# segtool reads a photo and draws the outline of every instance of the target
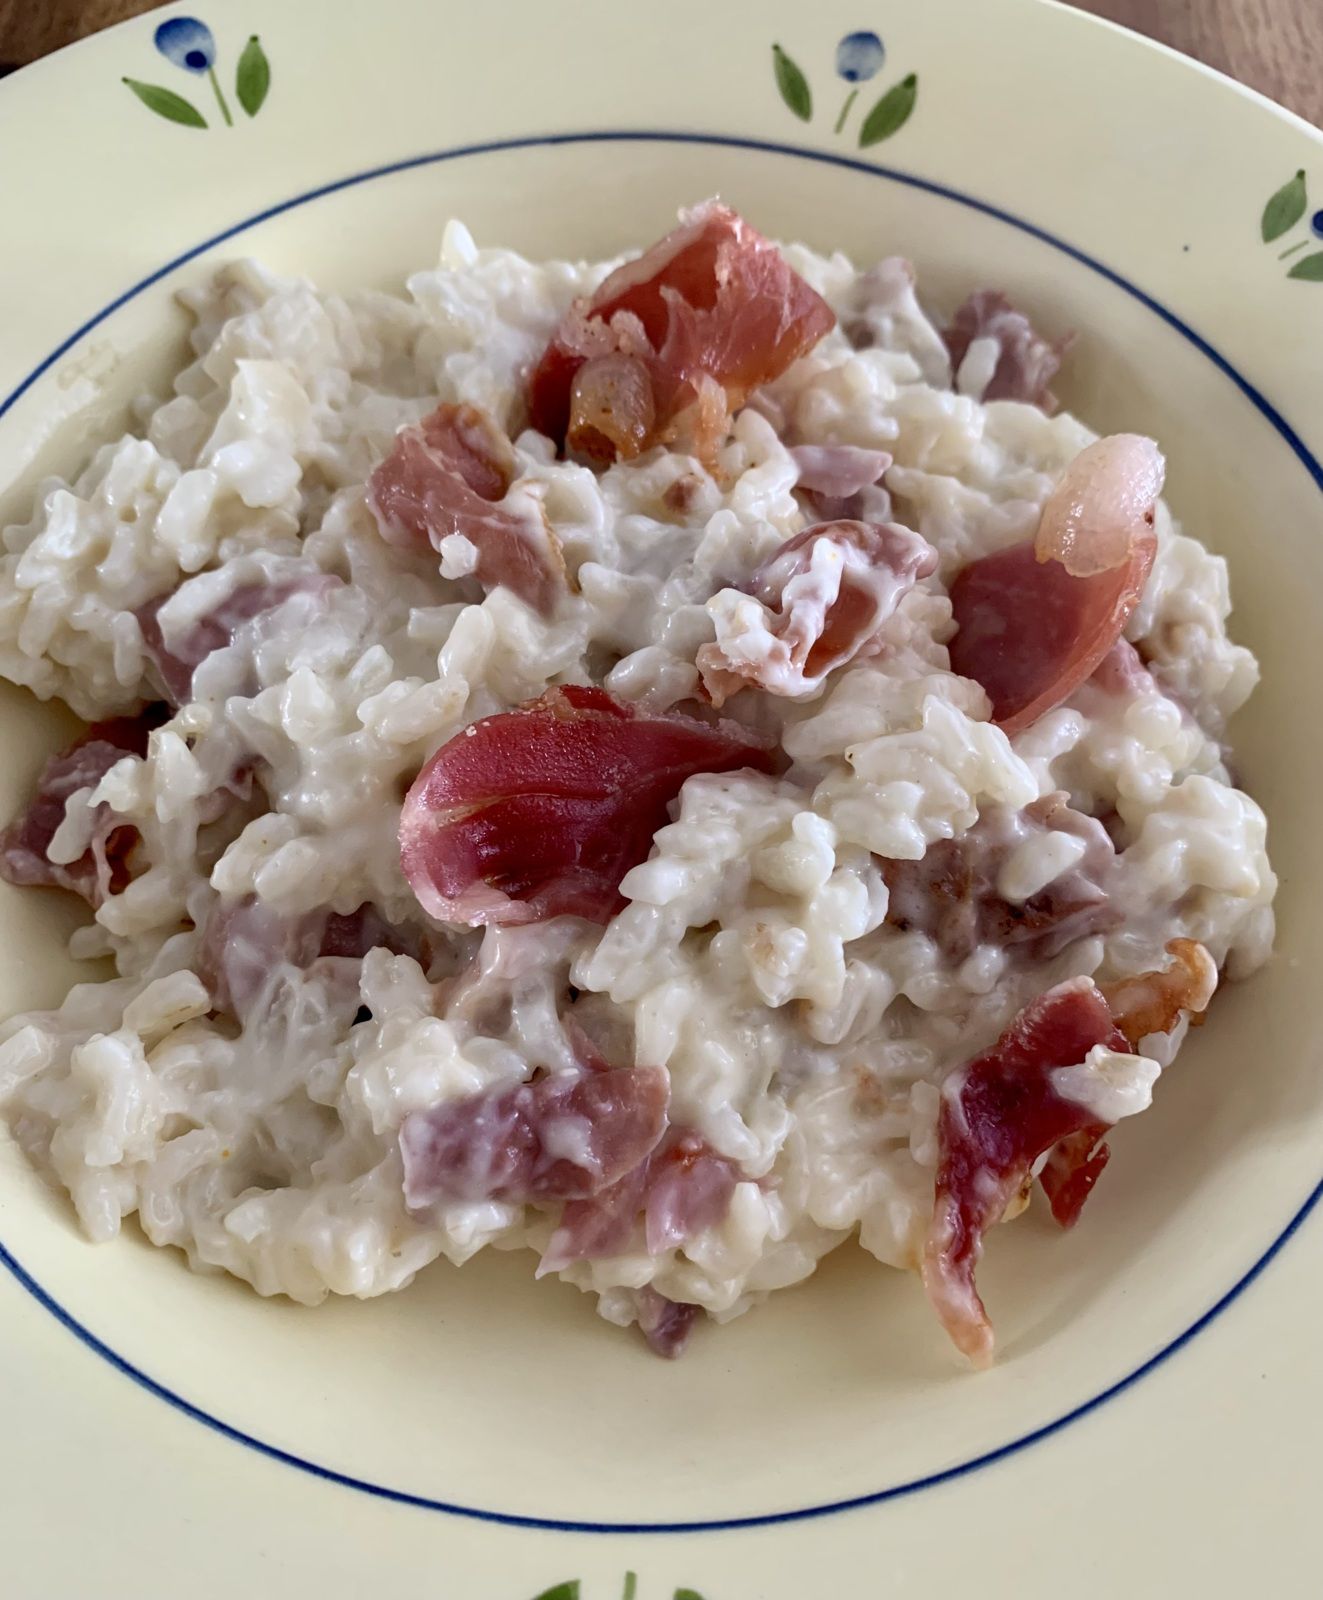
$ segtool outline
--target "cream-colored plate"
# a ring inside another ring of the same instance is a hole
[[[1268,811],[1282,891],[1280,953],[1268,971],[1224,998],[1145,1118],[1125,1130],[1103,1187],[1073,1236],[1029,1220],[995,1237],[982,1281],[1001,1334],[1001,1364],[985,1377],[958,1371],[915,1283],[843,1250],[813,1280],[664,1365],[595,1319],[589,1300],[504,1255],[431,1270],[406,1294],[306,1311],[203,1277],[133,1236],[93,1248],[10,1145],[0,1145],[0,1593],[30,1597],[389,1597],[767,1600],[972,1592],[990,1598],[1313,1594],[1323,1217],[1310,1216],[1323,1164],[1316,969],[1323,951],[1322,746],[1318,733],[1323,649],[1323,137],[1251,95],[1154,47],[1039,0],[823,0],[823,4],[508,0],[488,7],[437,0],[206,0],[207,34],[172,34],[182,65],[156,48],[157,11],[20,74],[0,90],[5,227],[0,283],[0,514],[20,516],[43,472],[74,468],[137,392],[180,360],[183,320],[170,295],[241,252],[332,284],[391,283],[433,257],[447,216],[529,253],[605,254],[655,237],[681,204],[719,191],[766,231],[868,259],[904,251],[934,298],[1002,285],[1052,329],[1079,329],[1065,399],[1096,427],[1151,431],[1169,453],[1174,510],[1232,564],[1236,633],[1263,658],[1264,684],[1236,733],[1238,770]],[[0,1007],[54,1002],[69,979],[60,897],[3,891]],[[14,692],[4,702],[0,810],[7,816],[64,725]]]

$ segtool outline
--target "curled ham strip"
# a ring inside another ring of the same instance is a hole
[[[539,1267],[539,1275],[558,1270],[576,1260],[593,1259],[620,1253],[628,1247],[638,1218],[643,1214],[647,1251],[655,1257],[725,1219],[739,1176],[737,1166],[717,1153],[694,1130],[674,1128],[650,1158],[607,1189],[590,1198],[568,1201]]]
[[[1152,675],[1134,646],[1122,637],[1115,644],[1092,674],[1089,681],[1107,694],[1120,697],[1156,692],[1157,686]]]
[[[789,267],[777,249],[728,208],[712,200],[683,214],[680,225],[637,259],[612,272],[592,297],[576,302],[529,379],[528,400],[532,425],[554,440],[597,460],[632,457],[654,443],[684,443],[710,460],[727,427],[729,414],[758,386],[777,377],[833,327],[836,318],[824,300]]]
[[[990,1051],[972,1061],[944,1090],[939,1120],[939,1158],[934,1215],[921,1272],[927,1293],[954,1344],[979,1367],[990,1363],[994,1336],[974,1280],[986,1230],[1000,1220],[1028,1183],[1034,1161],[1054,1147],[1096,1124],[1088,1110],[1060,1096],[1052,1086],[1051,1071],[1084,1060],[1097,1044],[1121,1051],[1128,1049],[1102,994],[1090,980],[1081,978],[1057,986],[1024,1008]]]
[[[1148,1035],[1172,1032],[1183,1011],[1198,1019],[1206,1011],[1219,982],[1216,965],[1204,945],[1184,937],[1169,941],[1165,949],[1172,959],[1168,968],[1118,980],[1101,986],[1119,1028],[1134,1049]]]
[[[116,719],[92,726],[82,738],[46,763],[27,809],[0,834],[0,876],[14,885],[60,887],[77,893],[95,907],[127,886],[130,878],[128,857],[139,836],[136,827],[117,822],[108,806],[100,806],[89,848],[73,863],[54,863],[48,857],[49,848],[66,815],[67,804],[78,791],[94,787],[126,754],[145,758],[150,732],[164,719],[154,710],[137,717]]]
[[[1111,1127],[1090,1107],[1062,1095],[1053,1084],[1056,1070],[1084,1062],[1097,1045],[1124,1055],[1151,1033],[1171,1031],[1183,1013],[1207,1006],[1217,977],[1207,950],[1191,940],[1173,940],[1167,948],[1173,959],[1169,969],[1099,987],[1085,977],[1055,986],[1023,1009],[990,1051],[977,1058],[943,1086],[934,1215],[921,1267],[926,1291],[955,1345],[979,1367],[989,1364],[993,1346],[992,1329],[974,1283],[986,1229],[1022,1208],[1038,1160],[1047,1157],[1039,1175],[1057,1222],[1071,1227],[1109,1158],[1105,1137]]]
[[[698,1305],[674,1302],[661,1295],[649,1285],[636,1292],[639,1326],[652,1352],[666,1359],[674,1359],[682,1354],[700,1312]]]
[[[172,597],[171,593],[154,599],[136,613],[146,648],[172,705],[181,706],[191,698],[192,683],[197,667],[215,651],[230,644],[238,627],[272,610],[295,595],[304,594],[321,598],[340,585],[341,579],[327,574],[307,574],[271,583],[255,583],[237,587],[217,607],[167,643],[159,621],[159,612]]]
[[[1032,403],[1051,416],[1059,404],[1049,388],[1071,339],[1053,343],[1038,334],[1027,317],[999,291],[982,290],[971,295],[957,311],[943,335],[951,360],[952,371],[958,381],[962,364],[975,340],[991,341],[989,378],[978,389],[982,400],[1008,399]]]
[[[949,646],[953,671],[978,682],[989,695],[994,720],[1011,736],[1058,705],[1093,674],[1117,642],[1142,593],[1157,551],[1153,525],[1162,461],[1151,442],[1122,437],[1100,440],[1077,457],[1044,507],[1036,539],[981,558],[962,569],[950,587],[957,631]]]
[[[1078,939],[1110,931],[1121,919],[1109,896],[1116,851],[1102,823],[1072,809],[1063,791],[1036,800],[1019,815],[1017,827],[1007,815],[989,810],[961,838],[934,842],[919,861],[886,859],[881,864],[890,895],[886,922],[904,931],[915,930],[933,939],[948,962],[960,963],[982,943],[1018,951],[1032,961],[1049,961]],[[1003,896],[997,883],[1009,855],[1025,837],[1044,832],[1067,834],[1085,846],[1080,859],[1026,899],[1013,902]]]
[[[695,660],[712,703],[717,706],[748,685],[797,700],[817,692],[830,672],[876,646],[877,634],[915,582],[936,570],[937,554],[921,536],[899,525],[840,521],[815,524],[790,539],[751,575],[747,593],[723,589],[707,604],[716,626],[717,642],[700,646]]]
[[[368,480],[367,500],[383,538],[400,547],[442,549],[443,540],[458,535],[469,541],[476,551],[474,574],[487,590],[504,585],[540,615],[551,616],[569,587],[561,546],[547,522],[540,499],[516,486],[512,489],[516,463],[509,440],[488,414],[471,405],[443,404],[419,423],[400,430],[391,452]]]
[[[539,921],[567,913],[605,923],[624,903],[618,887],[626,872],[647,857],[655,831],[668,821],[668,807],[688,777],[749,767],[772,771],[775,755],[749,731],[732,722],[706,723],[680,714],[648,715],[594,687],[560,686],[525,706],[472,723],[433,755],[412,784],[401,811],[400,844],[403,871],[424,910],[437,919],[471,924]]]
[[[516,1204],[587,1197],[600,1193],[645,1161],[664,1135],[670,1081],[664,1068],[643,1067],[548,1075],[507,1089],[495,1089],[451,1100],[405,1118],[400,1131],[406,1204],[417,1210],[443,1202],[505,1201]]]

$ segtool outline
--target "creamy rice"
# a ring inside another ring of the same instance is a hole
[[[1235,977],[1270,954],[1274,885],[1260,809],[1230,781],[1221,738],[1257,678],[1253,656],[1227,639],[1227,569],[1158,505],[1156,567],[1127,630],[1151,670],[1120,694],[1091,681],[1012,740],[991,722],[985,691],[949,670],[950,579],[966,562],[1031,536],[1052,484],[1094,435],[1074,417],[983,395],[991,354],[976,340],[954,376],[943,340],[894,263],[863,277],[847,259],[788,246],[787,259],[836,309],[841,324],[736,418],[714,469],[665,448],[595,473],[527,430],[514,439],[519,483],[543,505],[579,591],[551,621],[502,588],[475,597],[468,540],[413,557],[382,541],[363,489],[399,429],[446,400],[480,405],[507,429],[521,426],[523,378],[576,296],[593,290],[611,264],[532,264],[504,250],[481,250],[452,222],[437,267],[409,278],[406,295],[330,294],[242,262],[187,295],[195,354],[167,399],[142,402],[139,433],[103,447],[74,482],[46,484],[27,524],[6,529],[0,573],[0,672],[96,721],[162,698],[137,612],[161,595],[167,640],[241,585],[289,585],[292,593],[201,663],[183,708],[69,802],[49,858],[79,860],[105,807],[140,834],[131,880],[103,899],[73,951],[113,957],[117,977],[76,987],[58,1011],[14,1018],[0,1036],[0,1101],[23,1148],[69,1192],[87,1234],[104,1241],[135,1213],[150,1240],[298,1302],[399,1290],[438,1255],[460,1263],[485,1246],[547,1248],[559,1208],[485,1199],[406,1207],[398,1135],[407,1115],[574,1062],[560,1019],[567,996],[615,1062],[667,1069],[671,1116],[740,1170],[725,1219],[658,1253],[644,1245],[559,1269],[620,1325],[639,1318],[647,1289],[725,1320],[799,1279],[852,1233],[884,1264],[915,1268],[932,1218],[941,1085],[1053,982],[1160,968],[1172,937],[1196,938]],[[712,642],[742,580],[807,521],[787,440],[886,450],[889,515],[932,543],[940,566],[899,601],[875,655],[847,664],[799,701],[748,688],[722,712],[779,738],[789,770],[692,776],[606,927],[574,918],[484,931],[429,920],[402,875],[397,838],[401,795],[430,755],[468,724],[567,683],[594,683],[653,713],[693,701],[699,648]],[[1014,906],[1078,866],[1082,844],[1020,820],[1025,807],[1060,791],[1113,837],[1117,924],[1026,960],[986,940],[952,955],[930,934],[888,919],[887,861],[910,861],[980,825],[1007,842],[996,891]],[[219,908],[256,904],[278,920],[372,904],[386,922],[426,933],[422,951],[265,962],[263,990],[239,1026],[218,1007],[203,933]],[[1184,1028],[1130,1055],[1065,1065],[1064,1094],[1095,1097],[1106,1121],[1141,1109]]]

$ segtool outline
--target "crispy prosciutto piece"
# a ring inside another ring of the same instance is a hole
[[[973,1281],[985,1232],[1027,1196],[1036,1162],[1046,1156],[1039,1176],[1058,1224],[1072,1227],[1111,1154],[1104,1140],[1116,1120],[1145,1106],[1157,1065],[1126,1054],[1151,1034],[1172,1031],[1184,1013],[1202,1014],[1216,986],[1216,971],[1208,951],[1195,941],[1176,939],[1166,947],[1173,958],[1168,968],[1100,986],[1083,977],[1058,985],[1023,1009],[994,1046],[944,1085],[939,1122],[939,1159],[934,1216],[922,1268],[926,1291],[954,1343],[977,1365],[987,1365],[992,1353],[992,1331]],[[1121,1084],[1090,1063],[1090,1052],[1099,1047],[1125,1057],[1124,1068],[1149,1067],[1149,1079]],[[1089,1084],[1088,1103],[1071,1095],[1084,1076]]]
[[[736,1165],[717,1153],[692,1129],[674,1128],[648,1160],[593,1197],[568,1201],[539,1267],[539,1275],[558,1270],[574,1261],[617,1254],[627,1248],[639,1216],[643,1215],[647,1251],[655,1256],[720,1223],[727,1213],[739,1176]]]
[[[117,719],[93,725],[81,739],[46,762],[27,810],[0,834],[0,876],[14,885],[63,887],[78,894],[96,907],[110,894],[123,891],[129,880],[128,857],[139,836],[136,827],[116,822],[108,807],[101,806],[88,850],[73,863],[56,863],[49,860],[48,850],[65,817],[68,801],[80,790],[93,787],[126,755],[146,756],[149,733],[162,722],[164,708],[153,708],[139,717]]]
[[[341,579],[321,573],[301,575],[269,583],[255,583],[239,586],[206,615],[166,642],[158,615],[173,594],[161,596],[139,609],[137,616],[146,648],[172,704],[178,708],[190,699],[194,674],[201,663],[217,650],[229,645],[238,627],[275,608],[298,593],[321,597],[340,585]]]
[[[993,719],[1012,736],[1062,702],[1096,670],[1116,644],[1144,589],[1155,557],[1154,511],[1163,480],[1163,460],[1152,442],[1132,435],[1099,440],[1075,458],[1044,507],[1036,539],[976,560],[961,570],[950,587],[957,632],[949,645],[953,670],[980,683],[991,700]]]
[[[723,589],[707,603],[716,626],[717,642],[700,646],[695,660],[712,703],[718,705],[748,685],[797,700],[818,691],[830,672],[859,656],[875,651],[878,632],[916,581],[936,571],[938,555],[920,535],[896,524],[838,521],[815,524],[791,538],[751,575],[747,592]]]
[[[459,535],[477,551],[474,574],[487,590],[504,585],[540,615],[550,616],[569,587],[560,543],[547,522],[540,499],[513,486],[516,463],[509,440],[489,415],[473,405],[443,404],[419,423],[400,430],[390,455],[372,472],[367,491],[368,503],[384,540],[405,548],[442,550],[444,540]]]
[[[957,311],[943,335],[950,357],[953,376],[959,381],[963,362],[975,340],[988,340],[986,378],[977,388],[978,396],[985,401],[1002,399],[1023,401],[1037,406],[1051,416],[1059,405],[1049,386],[1072,339],[1050,342],[1037,333],[1029,319],[999,291],[983,290],[972,293]]]
[[[637,259],[612,272],[592,297],[575,303],[529,379],[528,400],[532,425],[550,438],[594,459],[629,458],[657,442],[682,442],[710,459],[725,430],[729,415],[755,388],[776,378],[832,328],[836,319],[824,300],[791,269],[777,249],[730,209],[712,200],[683,214],[680,225]]]
[[[403,803],[400,825],[401,862],[406,877],[425,911],[441,920],[470,924],[530,922],[567,914],[605,923],[624,903],[618,887],[626,872],[647,857],[655,831],[668,821],[668,807],[688,777],[701,773],[722,773],[745,767],[771,772],[775,755],[747,730],[733,723],[706,723],[678,714],[648,715],[595,687],[559,686],[524,707],[477,721],[440,748],[422,769]]]
[[[1144,973],[1101,986],[1117,1023],[1133,1048],[1148,1035],[1171,1032],[1185,1011],[1198,1020],[1207,1009],[1218,982],[1217,968],[1207,949],[1196,941],[1180,937],[1167,943],[1166,950],[1173,960],[1164,970]]]
[[[601,1192],[646,1161],[665,1131],[670,1078],[664,1068],[644,1067],[548,1075],[508,1088],[491,1090],[445,1102],[407,1117],[400,1129],[406,1203],[418,1210],[446,1201],[469,1202],[496,1200],[518,1204],[587,1197]]]
[[[944,1091],[939,1120],[939,1158],[934,1216],[922,1267],[926,1291],[955,1345],[978,1366],[989,1364],[993,1343],[992,1330],[974,1283],[985,1231],[999,1221],[1029,1182],[1034,1161],[1062,1143],[1098,1126],[1092,1111],[1059,1095],[1052,1085],[1052,1070],[1082,1062],[1097,1044],[1124,1053],[1129,1045],[1116,1026],[1104,997],[1090,979],[1079,978],[1055,987],[1023,1009],[990,1051],[972,1061]]]

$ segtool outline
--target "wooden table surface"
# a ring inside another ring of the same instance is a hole
[[[1081,8],[1146,33],[1227,73],[1323,127],[1323,0],[1074,0]],[[153,8],[160,0],[0,0],[0,70],[14,68],[112,23]]]

